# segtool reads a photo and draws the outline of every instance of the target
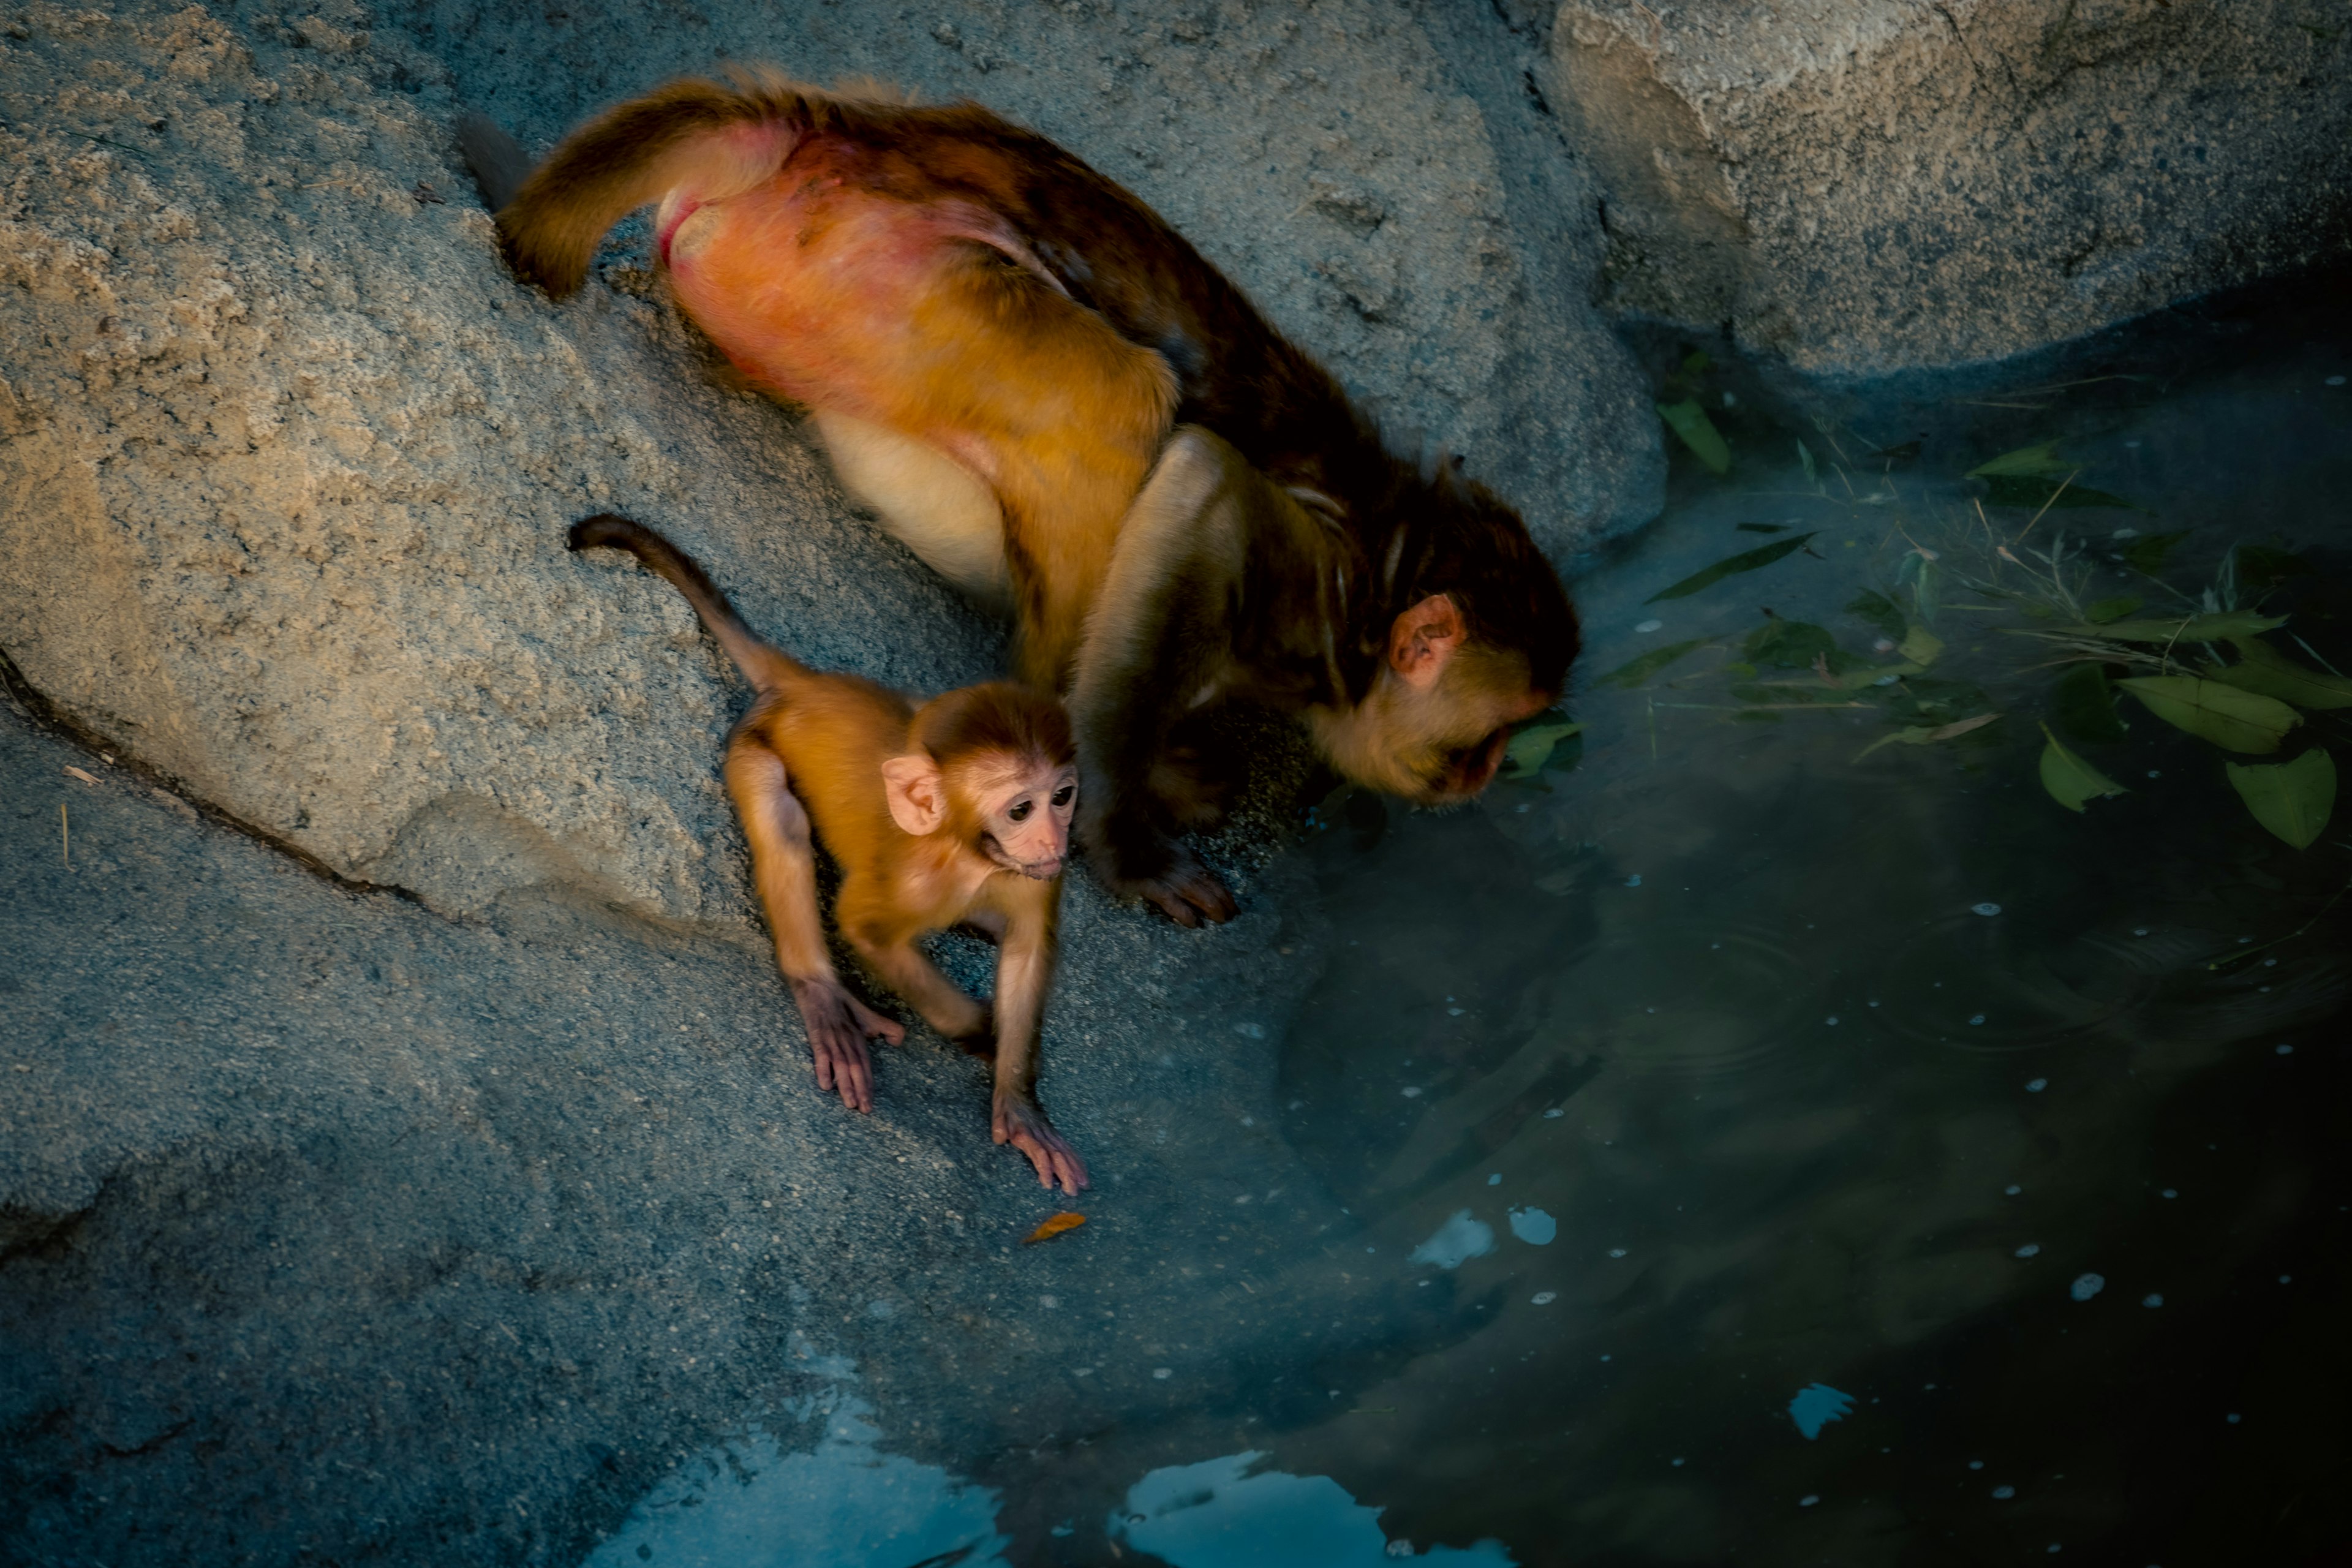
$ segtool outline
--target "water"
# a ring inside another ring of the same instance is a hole
[[[2291,617],[2269,640],[2305,667],[2352,670],[2352,401],[2343,335],[2333,328],[2209,366],[1804,420],[1729,371],[1685,377],[1729,429],[1741,466],[1723,481],[1685,464],[1670,514],[1580,582],[1591,637],[1573,736],[1466,811],[1419,815],[1344,791],[1314,811],[1301,840],[1329,924],[1321,978],[1280,1034],[1279,1133],[1320,1184],[1313,1237],[1237,1263],[1233,1324],[1191,1323],[1186,1352],[1295,1342],[1284,1374],[1153,1422],[1134,1401],[1034,1465],[972,1454],[1005,1495],[882,1454],[893,1413],[857,1402],[836,1427],[749,1437],[647,1502],[594,1561],[709,1562],[709,1525],[863,1485],[903,1535],[889,1563],[1158,1561],[1186,1568],[1331,1563],[1989,1563],[2025,1556],[2172,1564],[2302,1560],[2343,1542],[2347,1205],[2342,1120],[2352,812],[2298,851],[2254,819],[2225,764],[2268,766],[2317,745],[2352,766],[2343,714],[2312,709],[2273,756],[2226,754],[2119,692],[2106,709],[2060,685],[2058,627],[2259,606]],[[1968,468],[2050,440],[2065,479],[2140,507],[1988,507]],[[2043,785],[2040,760],[2054,743],[2124,790],[2069,811]],[[1681,597],[1652,598],[1715,563],[1810,532],[1809,547]],[[1167,1268],[1224,1268],[1213,1224],[1170,1232]],[[885,1563],[846,1534],[791,1562]],[[1643,678],[1601,679],[1660,648],[1696,644]],[[1318,1348],[1347,1321],[1349,1353]]]

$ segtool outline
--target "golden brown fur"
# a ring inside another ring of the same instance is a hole
[[[821,842],[842,871],[835,921],[866,967],[942,1034],[995,1062],[993,1135],[1022,1149],[1048,1186],[1057,1180],[1073,1194],[1087,1182],[1084,1163],[1037,1108],[1034,1091],[1043,1007],[1054,968],[1062,862],[1076,786],[1072,737],[1061,705],[1034,689],[998,681],[958,689],[917,706],[897,692],[856,676],[816,672],[754,637],[698,564],[649,528],[609,513],[573,525],[569,547],[625,549],[684,595],[758,693],[730,737],[723,773],[751,850],[755,880],[782,969],[807,1026],[820,1084],[859,1110],[872,1109],[867,1037],[901,1040],[904,1029],[852,996],[835,973],[820,921],[814,848]],[[926,932],[969,923],[996,937],[1001,953],[993,1013],[950,984],[915,945]]]

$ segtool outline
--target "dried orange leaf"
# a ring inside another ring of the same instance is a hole
[[[1080,1213],[1066,1211],[1050,1215],[1039,1224],[1024,1240],[1024,1245],[1035,1244],[1051,1238],[1085,1224],[1087,1217]]]
[[[96,785],[100,781],[93,775],[79,767],[68,765],[64,770],[68,774],[88,784]]]

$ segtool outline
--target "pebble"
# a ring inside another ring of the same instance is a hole
[[[2019,1258],[2029,1258],[2038,1255],[2041,1249],[2038,1244],[2028,1243],[2016,1248],[2013,1256]]]
[[[1532,1304],[1539,1306],[1549,1305],[1557,1299],[1557,1292],[1549,1290],[1537,1292],[1531,1299]]]
[[[2015,1489],[2013,1486],[2002,1485],[1992,1489],[1991,1496],[1997,1500],[2008,1500],[2015,1496]]]
[[[2142,1304],[2144,1308],[2152,1309],[2161,1308],[2164,1303],[2164,1297],[2159,1293],[2150,1293],[2143,1299]]]
[[[2044,1078],[2037,1078],[2028,1081],[2024,1087],[2026,1091],[2032,1093],[2040,1093],[2048,1087],[2048,1079]]]
[[[1821,1500],[1819,1494],[1809,1494],[1800,1499],[1799,1507],[1811,1507],[1819,1503]]]
[[[1633,629],[1637,634],[1647,634],[1661,630],[1664,623],[1660,619],[1653,618],[1638,623]]]
[[[1997,916],[2001,913],[2002,907],[1998,903],[1987,901],[1971,905],[1971,911],[1979,916],[1989,917]]]
[[[2105,1285],[2105,1277],[2094,1272],[2086,1272],[2074,1279],[2070,1287],[2070,1295],[2076,1302],[2087,1302],[2103,1290]]]

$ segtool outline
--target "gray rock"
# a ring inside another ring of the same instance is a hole
[[[459,103],[487,103],[538,144],[612,98],[731,55],[772,54],[814,78],[871,70],[939,95],[975,93],[1063,138],[1143,191],[1391,416],[1459,450],[1520,500],[1553,547],[1654,510],[1663,462],[1632,363],[1543,256],[1523,264],[1486,120],[1413,22],[1378,6],[1333,5],[1299,19],[959,5],[922,25],[856,6],[646,8],[407,9],[397,26],[345,0],[282,20],[150,1],[99,12],[34,4],[0,40],[0,139],[12,170],[0,262],[14,304],[0,321],[0,641],[34,687],[106,741],[346,877],[410,888],[446,912],[478,913],[504,889],[561,881],[659,917],[752,932],[737,841],[711,763],[740,696],[675,597],[622,563],[568,558],[562,528],[588,509],[620,509],[677,531],[766,632],[813,661],[935,689],[994,669],[1001,637],[853,512],[792,415],[714,380],[699,341],[656,296],[638,226],[616,238],[598,282],[562,308],[512,284],[451,144]]]
[[[2352,123],[2352,28],[2294,9],[2154,0],[1955,0],[1949,5],[1716,0],[1655,9],[1631,0],[1567,0],[1551,31],[1558,98],[1608,203],[1603,296],[1613,308],[1730,331],[1739,343],[1812,373],[1866,374],[1994,359],[2063,341],[2183,299],[2352,251],[2352,198],[2341,171]]]

